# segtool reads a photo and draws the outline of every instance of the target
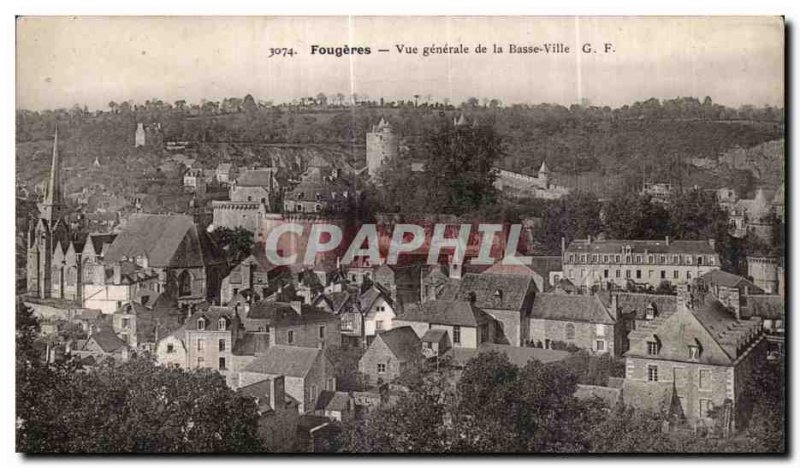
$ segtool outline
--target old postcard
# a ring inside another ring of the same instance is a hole
[[[637,453],[785,453],[785,197],[784,20],[775,17],[408,17],[18,17],[16,30],[16,449],[24,453],[441,453],[600,454]]]

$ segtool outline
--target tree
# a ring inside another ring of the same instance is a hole
[[[212,234],[212,238],[217,244],[221,248],[227,252],[229,262],[234,265],[238,264],[252,254],[253,250],[253,233],[241,227],[232,229],[224,227],[217,227]]]
[[[618,193],[607,202],[605,206],[604,225],[607,238],[614,239],[662,239],[671,233],[669,214],[661,205],[654,203],[649,195],[641,195],[635,192],[629,191]]]
[[[264,449],[257,435],[258,413],[255,401],[231,390],[221,375],[207,370],[187,372],[158,366],[148,359],[140,358],[121,364],[108,362],[84,373],[51,368],[46,384],[37,394],[38,399],[18,430],[22,434],[20,450],[27,453],[213,453],[256,452]]]
[[[255,114],[258,110],[258,106],[255,100],[252,95],[248,94],[244,98],[242,105],[244,111],[250,114]]]

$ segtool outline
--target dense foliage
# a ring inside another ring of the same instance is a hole
[[[17,450],[26,453],[187,453],[214,452],[255,452],[264,450],[257,434],[258,414],[254,400],[236,393],[227,386],[223,376],[209,371],[188,372],[158,366],[148,359],[140,358],[123,363],[107,362],[93,369],[83,369],[72,361],[45,365],[33,344],[36,328],[36,320],[25,306],[17,306],[17,390],[16,397],[17,435]]]

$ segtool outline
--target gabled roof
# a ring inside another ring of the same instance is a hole
[[[369,310],[378,299],[382,298],[392,306],[392,301],[389,292],[378,283],[374,283],[358,295],[358,303],[361,310],[365,311]]]
[[[477,327],[494,320],[491,316],[478,307],[466,301],[432,300],[421,304],[411,304],[406,307],[403,314],[398,316],[395,320],[421,322],[435,324]]]
[[[185,329],[190,331],[224,331],[219,328],[219,321],[222,317],[227,320],[227,329],[231,328],[231,322],[235,316],[235,312],[232,308],[224,307],[210,307],[206,310],[203,310],[196,312],[186,320]],[[203,330],[199,330],[198,326],[198,322],[201,318],[206,320],[205,328]]]
[[[233,354],[239,356],[250,356],[264,352],[269,346],[269,335],[266,333],[244,332],[234,344],[232,351]]]
[[[707,284],[712,285],[717,285],[730,288],[747,288],[750,294],[757,294],[764,291],[763,290],[747,279],[737,275],[720,270],[713,270],[699,277]]]
[[[675,312],[677,305],[677,296],[673,295],[663,295],[621,292],[616,294],[618,306],[621,314],[628,314],[635,311],[635,318],[640,319],[644,318],[648,306],[652,305],[655,310],[655,315],[660,316],[668,316]]]
[[[297,313],[290,303],[269,301],[263,300],[252,305],[245,318],[246,321],[253,320],[263,320],[268,324],[274,326],[288,326],[309,323],[339,321],[337,317],[314,306],[306,304],[301,305],[301,314]]]
[[[511,259],[506,262],[502,261],[503,260],[497,262],[482,272],[482,274],[513,275],[531,277],[529,278],[541,277],[541,275],[532,269],[530,265],[521,263],[516,257],[511,257]]]
[[[386,345],[400,362],[407,362],[422,357],[421,342],[416,333],[410,326],[403,326],[379,333],[376,337],[375,341],[381,340]]]
[[[348,411],[351,407],[351,397],[347,392],[322,390],[319,395],[315,409],[325,411]]]
[[[502,275],[487,273],[476,274],[469,273],[456,283],[459,289],[454,293],[446,286],[439,297],[450,300],[469,301],[472,292],[475,296],[475,306],[484,309],[493,309],[522,311],[524,303],[530,289],[535,287],[532,277],[506,274]]]
[[[105,353],[112,353],[128,345],[116,335],[113,331],[108,330],[104,330],[92,334],[87,340],[87,342],[94,340]]]
[[[428,329],[421,339],[422,342],[438,343],[448,334],[446,329]]]
[[[315,348],[309,348],[294,346],[288,346],[276,345],[268,348],[263,355],[258,356],[243,369],[243,372],[247,372],[274,375],[283,375],[291,377],[305,377],[312,368],[317,360],[324,354],[323,350]]]
[[[150,267],[199,267],[224,263],[222,255],[204,230],[198,229],[191,216],[179,215],[133,214],[106,252],[104,260],[108,262],[120,262],[126,258],[131,259],[141,256],[146,256]]]
[[[543,293],[535,296],[531,312],[531,318],[551,320],[585,322],[597,324],[616,324],[616,318],[597,295],[580,295],[572,294],[568,295]]]
[[[705,298],[697,303],[692,309],[679,305],[675,313],[667,316],[658,316],[653,320],[645,322],[629,333],[630,348],[624,355],[629,356],[656,357],[648,355],[647,341],[660,341],[660,348],[657,359],[688,361],[688,345],[697,346],[701,349],[698,362],[722,365],[729,365],[739,357],[745,344],[749,343],[753,336],[760,333],[760,319],[738,320],[711,294],[707,294]]]

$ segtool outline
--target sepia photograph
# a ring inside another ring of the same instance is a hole
[[[778,16],[20,16],[15,19],[14,137],[15,343],[14,427],[16,452],[29,456],[81,454],[303,454],[736,455],[785,456],[788,452],[786,374],[787,245],[786,44],[788,25]]]

